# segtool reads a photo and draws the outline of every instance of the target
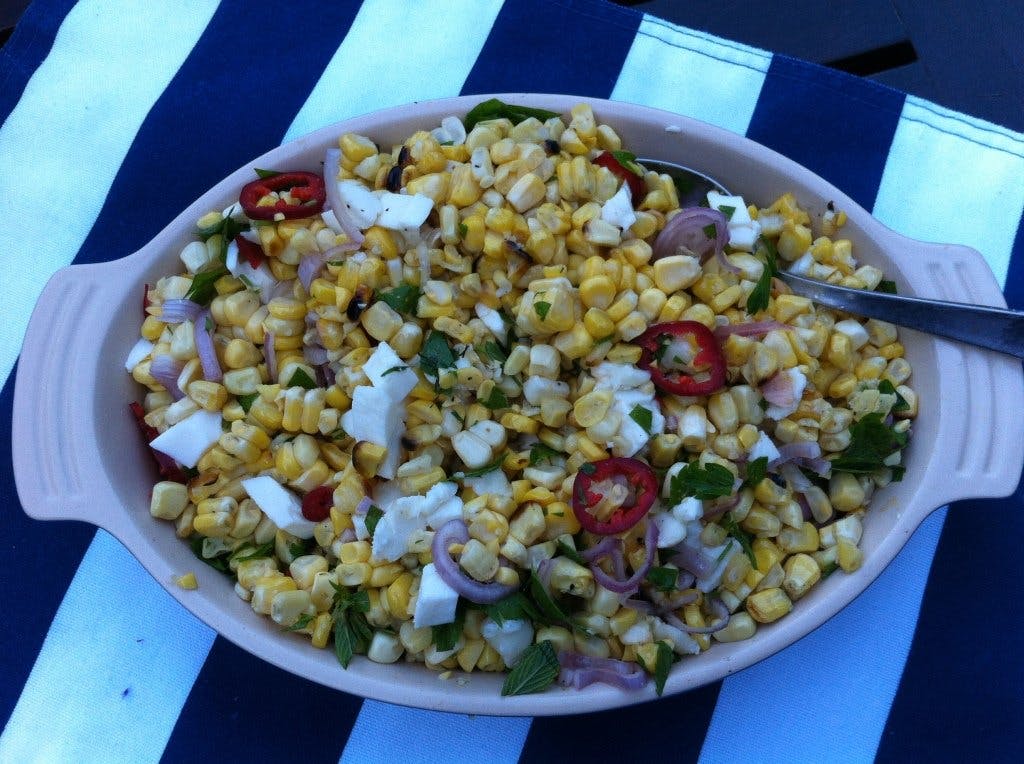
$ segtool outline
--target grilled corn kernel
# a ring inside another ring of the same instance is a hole
[[[792,602],[782,589],[773,587],[764,589],[749,595],[746,601],[746,607],[747,611],[753,619],[761,623],[771,623],[792,611]]]

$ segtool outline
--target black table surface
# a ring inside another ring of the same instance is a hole
[[[951,108],[1024,132],[1024,49],[1019,42],[1024,13],[1022,0],[847,0],[837,2],[806,0],[755,4],[741,0],[617,0],[620,5],[630,6],[682,25],[733,40],[861,75]],[[0,44],[4,43],[30,0],[0,0]]]

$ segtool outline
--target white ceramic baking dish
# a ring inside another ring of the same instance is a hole
[[[313,649],[307,638],[283,633],[268,618],[257,616],[234,592],[227,578],[198,562],[168,524],[150,518],[147,499],[156,474],[126,406],[141,394],[124,369],[124,359],[137,337],[142,286],[181,268],[177,257],[202,213],[229,205],[257,166],[320,171],[325,148],[346,130],[364,134],[387,147],[451,114],[461,115],[488,96],[473,96],[401,106],[332,125],[256,158],[202,196],[137,253],[111,263],[65,267],[49,280],[32,315],[18,367],[13,420],[14,466],[18,492],[26,512],[36,519],[82,519],[112,532],[185,608],[237,645],[288,671],[357,695],[431,709],[501,715],[545,715],[590,711],[652,699],[653,687],[632,694],[599,684],[580,691],[553,688],[541,694],[502,698],[499,691],[503,676],[474,674],[466,681],[444,680],[418,664],[379,665],[359,657],[344,671],[329,650]],[[931,511],[957,498],[1006,496],[1015,488],[1024,457],[1024,378],[1019,360],[909,331],[901,332],[921,403],[902,481],[877,493],[865,524],[863,568],[851,575],[833,574],[798,603],[792,613],[744,642],[716,645],[703,655],[682,660],[673,669],[664,692],[677,693],[723,678],[790,645],[839,611],[874,580]],[[674,114],[623,103],[556,95],[500,94],[502,100],[566,112],[579,101],[589,101],[600,120],[616,127],[627,148],[703,170],[749,200],[765,204],[787,189],[794,192],[801,205],[819,217],[830,199],[850,217],[844,234],[854,240],[858,259],[882,267],[903,294],[1005,306],[998,284],[980,254],[966,247],[914,242],[887,229],[837,189],[791,161],[738,135]],[[195,570],[200,589],[186,592],[172,583],[172,576]]]

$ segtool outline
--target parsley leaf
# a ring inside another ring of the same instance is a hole
[[[719,464],[711,462],[704,467],[700,466],[699,462],[694,461],[682,468],[672,479],[670,485],[670,501],[673,506],[684,499],[691,496],[701,500],[708,500],[733,494],[734,479],[730,470]]]
[[[371,505],[367,511],[364,521],[366,529],[372,539],[376,527],[378,523],[383,516],[383,512],[381,508],[375,505]]]
[[[754,488],[766,477],[768,460],[767,456],[763,456],[755,459],[747,464],[746,476],[743,485]]]
[[[354,654],[365,653],[372,638],[372,630],[366,619],[365,614],[370,608],[368,593],[363,590],[351,592],[337,586],[332,609],[332,617],[334,621],[334,646],[336,657],[343,668],[347,668]]]
[[[248,413],[252,405],[259,396],[258,392],[250,394],[238,395],[237,399],[244,412]]]
[[[377,293],[377,299],[385,303],[401,314],[414,314],[416,309],[419,298],[422,293],[418,286],[404,283],[387,291],[381,291]]]
[[[381,377],[404,370],[410,368],[406,365],[396,365],[382,372]]]
[[[506,395],[499,387],[493,386],[486,398],[479,402],[490,410],[496,410],[508,408],[510,404]]]
[[[651,433],[653,415],[650,409],[637,404],[630,412],[630,416],[647,434]]]
[[[420,363],[420,368],[426,373],[436,377],[439,368],[449,368],[454,366],[456,359],[453,351],[444,335],[437,331],[431,331],[423,344],[419,353]]]
[[[317,388],[317,384],[309,375],[306,371],[300,367],[296,368],[287,384],[291,387],[299,386],[309,390]]]
[[[753,565],[754,569],[757,569],[757,562],[751,544],[750,538],[739,526],[733,517],[731,511],[722,517],[719,522],[722,527],[727,531],[728,535],[736,540]]]
[[[501,696],[519,695],[540,692],[552,684],[558,676],[560,668],[556,653],[550,640],[544,640],[530,646],[524,651],[520,660],[507,676],[501,690]]]
[[[500,345],[495,340],[489,340],[475,347],[480,358],[488,358],[499,363],[504,363],[507,359],[507,355]]]
[[[203,547],[204,537],[196,535],[189,539],[189,545],[194,555],[203,562],[218,571],[231,577],[233,574],[229,566],[230,550],[224,550],[211,557],[207,557],[203,555]]]
[[[658,696],[662,695],[666,681],[674,659],[673,652],[665,641],[659,641],[657,645],[655,669],[654,670],[655,689]]]
[[[770,296],[772,278],[778,273],[777,258],[777,252],[773,243],[769,240],[761,238],[757,250],[763,254],[765,263],[762,273],[751,292],[747,297],[746,308],[748,313],[754,314],[768,307]]]
[[[541,616],[541,621],[553,624],[566,624],[571,625],[572,620],[561,608],[548,590],[535,573],[531,573],[529,581],[529,592]]]
[[[731,220],[732,217],[736,210],[736,206],[722,205],[717,208],[725,215],[727,220]]]
[[[224,251],[226,252],[227,242],[233,241],[237,235],[250,229],[250,224],[246,221],[240,221],[230,216],[223,218],[215,224],[207,227],[197,228],[196,233],[204,242],[214,235],[220,234],[224,240]]]
[[[586,567],[589,565],[588,564],[579,552],[564,541],[558,540],[556,543],[556,547],[559,553],[581,566]]]
[[[548,314],[551,307],[551,303],[543,301],[534,301],[533,306],[536,313],[541,319],[543,321]]]
[[[531,446],[529,458],[529,466],[535,466],[541,462],[548,460],[553,457],[557,456],[562,453],[539,441]]]
[[[461,238],[465,238],[469,231],[469,227],[465,222],[459,224],[458,229]]]
[[[437,650],[442,651],[452,650],[454,648],[462,634],[465,621],[465,608],[461,599],[457,603],[455,618],[452,623],[436,625],[432,626],[432,640]]]
[[[539,620],[541,616],[534,604],[521,592],[515,592],[507,597],[492,604],[483,606],[485,614],[500,627],[505,621],[514,620]]]
[[[503,463],[505,458],[505,454],[501,454],[492,462],[481,467],[468,471],[454,473],[453,478],[460,479],[479,477],[500,468]]]
[[[238,563],[261,558],[271,557],[274,552],[274,541],[272,540],[261,545],[253,547],[248,545],[237,551],[232,555],[232,560]],[[246,554],[239,554],[244,551]]]
[[[873,413],[864,416],[850,427],[851,439],[850,445],[831,464],[833,471],[863,474],[888,468],[884,460],[904,447],[908,440],[907,432],[898,432],[884,423],[882,413]],[[902,471],[893,468],[893,480],[898,480],[902,475]]]
[[[646,580],[653,584],[658,591],[665,592],[670,592],[676,590],[679,571],[677,568],[669,567],[652,567],[648,572],[646,576]]]
[[[530,117],[534,117],[542,122],[553,117],[557,117],[559,113],[543,109],[505,103],[498,99],[492,98],[478,104],[467,113],[464,122],[465,128],[468,133],[480,122],[497,119],[507,118],[514,124],[518,124]]]
[[[896,402],[892,407],[892,411],[905,411],[910,408],[909,404],[905,398],[899,393],[891,381],[884,379],[878,383],[878,391],[883,394],[890,394],[896,396]]]
[[[283,627],[283,631],[289,632],[294,631],[298,631],[308,626],[313,619],[313,615],[307,613],[300,616],[291,626]]]
[[[230,273],[223,265],[196,273],[184,297],[202,306],[207,306],[216,295],[215,283],[222,277]]]
[[[891,294],[897,294],[897,289],[895,281],[891,280],[881,280],[879,283],[874,291]]]
[[[717,234],[717,227],[713,224],[708,224],[701,229],[705,235],[709,240],[716,238]]]
[[[280,171],[263,169],[259,168],[254,168],[255,172],[260,179],[266,179],[274,177],[281,174]]]

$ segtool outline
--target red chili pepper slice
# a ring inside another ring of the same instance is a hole
[[[652,325],[632,342],[643,349],[637,366],[651,373],[652,381],[660,390],[682,396],[702,395],[713,393],[725,385],[726,363],[722,351],[711,331],[701,323],[693,321],[676,321]],[[679,339],[690,347],[685,359],[674,352],[667,358],[671,344]],[[680,364],[683,368],[674,368]]]
[[[618,177],[624,180],[629,186],[634,207],[642,200],[646,189],[642,178],[636,173],[626,167],[610,152],[605,151],[594,158],[593,163],[607,168]]]
[[[265,259],[262,247],[239,234],[234,241],[238,247],[239,255],[245,259],[253,269],[258,269]]]
[[[149,450],[158,468],[160,477],[164,480],[186,484],[188,480],[184,472],[172,458],[154,449],[150,446]],[[142,406],[139,402],[130,402],[129,408],[147,445],[159,435],[159,431],[144,420],[145,414]]]
[[[322,485],[312,490],[303,497],[301,510],[304,518],[312,522],[320,522],[330,517],[330,510],[333,505],[333,490],[330,486]]]
[[[247,216],[254,220],[273,220],[279,214],[288,219],[309,217],[322,211],[326,198],[326,190],[323,179],[314,173],[302,171],[291,171],[253,181],[245,185],[240,192],[239,202]],[[299,203],[290,203],[280,199],[274,205],[259,205],[259,201],[269,193],[287,191]]]
[[[572,494],[572,506],[574,514],[584,529],[599,535],[609,535],[621,533],[633,527],[645,516],[653,504],[658,492],[658,480],[652,468],[644,462],[637,459],[625,457],[616,457],[582,465],[575,477]]]

